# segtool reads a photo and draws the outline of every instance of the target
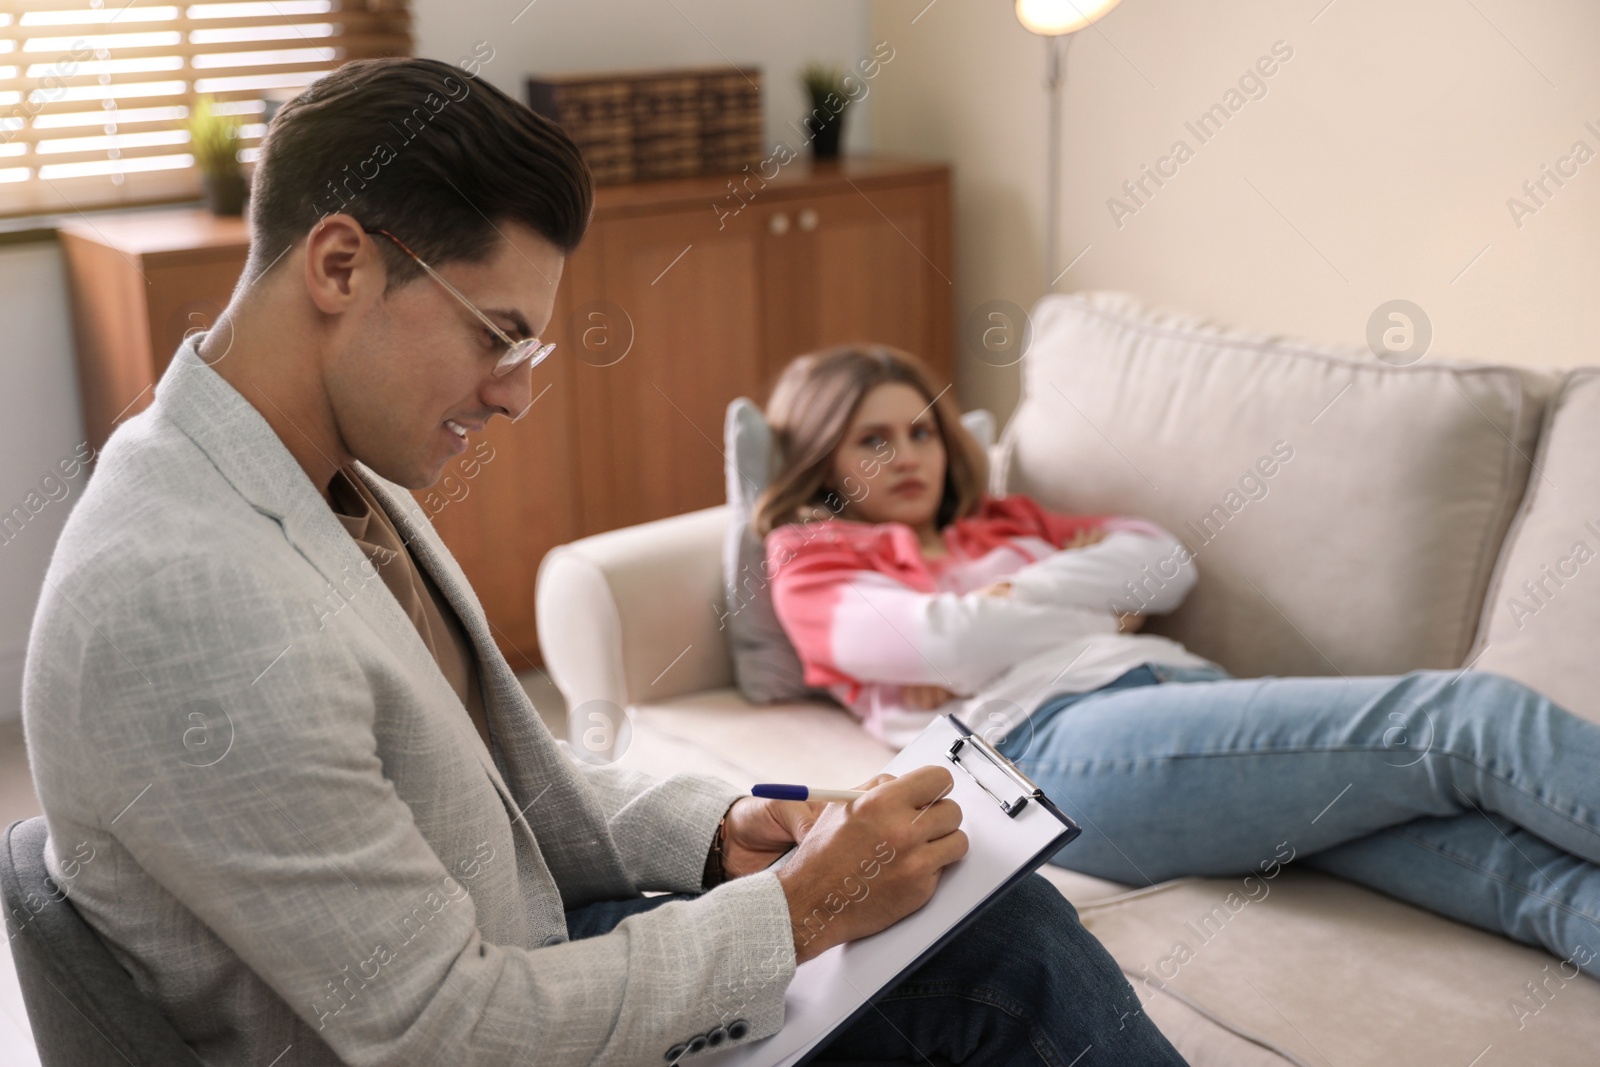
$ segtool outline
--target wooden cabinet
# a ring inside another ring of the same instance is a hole
[[[736,185],[727,175],[602,187],[588,237],[567,263],[547,338],[558,344],[555,354],[534,371],[536,402],[522,421],[493,420],[479,443],[448,468],[438,484],[415,494],[468,575],[508,658],[518,670],[538,661],[533,597],[538,564],[549,548],[587,534],[716,504],[724,499],[723,420],[727,403],[742,394],[764,402],[774,378],[794,356],[827,344],[859,340],[890,343],[922,355],[944,383],[953,379],[953,351],[949,168],[942,164],[855,158],[823,166],[796,159],[765,183],[752,173]],[[247,253],[247,235],[240,220],[218,220],[198,211],[154,211],[102,216],[63,225],[61,238],[73,290],[86,434],[98,448],[116,423],[148,405],[151,390],[187,329],[209,327],[228,300]]]
[[[801,197],[769,207],[764,214],[763,268],[766,315],[764,344],[770,368],[779,369],[795,354],[835,342],[863,339],[894,345],[922,356],[949,378],[951,292],[948,221],[937,189],[918,184],[910,186],[851,190]]]
[[[576,350],[580,425],[576,455],[582,475],[583,516],[588,529],[605,530],[705,506],[723,497],[722,414],[732,397],[757,394],[763,381],[761,247],[754,217],[736,219],[722,229],[705,225],[711,214],[704,206],[698,211],[680,211],[597,223],[588,250],[597,253],[608,312],[631,337],[631,346],[619,360],[612,351],[597,359],[580,346]]]
[[[117,424],[149,406],[156,383],[189,329],[208,329],[226,306],[244,265],[248,235],[243,219],[212,217],[208,212],[184,210],[130,213],[78,218],[62,224],[59,234],[72,295],[79,383],[86,437],[97,451]]]

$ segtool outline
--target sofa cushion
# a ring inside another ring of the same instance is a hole
[[[822,787],[850,788],[880,772],[896,750],[865,733],[850,712],[836,705],[817,702],[755,706],[734,689],[724,688],[632,707],[636,740],[625,761],[645,771],[654,758],[640,747],[650,738],[665,739],[693,749],[724,779],[742,788],[758,782],[794,782]]]
[[[1034,339],[1023,363],[1023,399],[1002,438],[1006,491],[1027,493],[1058,511],[1131,513],[1157,521],[1181,538],[1198,560],[1198,583],[1178,612],[1150,621],[1146,630],[1173,638],[1238,675],[1377,674],[1460,665],[1474,635],[1491,568],[1525,485],[1543,402],[1555,377],[1541,372],[1433,360],[1393,367],[1367,352],[1295,341],[1143,309],[1123,294],[1045,296],[1033,310]]]
[[[1600,662],[1594,654],[1594,637],[1600,633],[1600,463],[1600,367],[1570,371],[1551,403],[1526,497],[1511,530],[1485,602],[1478,642],[1472,660],[1476,667],[1510,676],[1542,691],[1564,707],[1600,723]]]
[[[1583,975],[1562,977],[1551,955],[1448,920],[1323,874],[1292,868],[1242,894],[1239,879],[1185,879],[1078,907],[1084,924],[1111,951],[1144,1000],[1175,997],[1220,1025],[1280,1054],[1290,1063],[1427,1067],[1492,1067],[1527,1064],[1555,1067],[1593,1065],[1600,1042],[1600,983]],[[1541,983],[1545,993],[1537,999],[1524,983]]]

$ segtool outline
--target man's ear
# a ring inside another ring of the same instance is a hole
[[[305,247],[304,281],[311,300],[318,309],[327,314],[338,314],[347,310],[369,291],[382,292],[387,278],[386,268],[372,241],[354,218],[341,212],[322,216],[308,234]]]

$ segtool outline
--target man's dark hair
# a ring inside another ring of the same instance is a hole
[[[576,145],[557,125],[481,79],[442,61],[418,58],[355,60],[318,79],[276,113],[262,144],[252,182],[250,217],[252,244],[246,277],[253,280],[268,269],[324,215],[344,211],[368,229],[388,229],[430,264],[487,259],[503,222],[521,222],[570,256],[585,234],[593,203],[592,176]],[[385,238],[376,238],[389,270],[388,290],[421,274],[415,262]]]

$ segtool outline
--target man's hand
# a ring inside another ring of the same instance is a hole
[[[728,811],[724,826],[723,865],[725,876],[729,880],[764,870],[802,839],[826,806],[825,802],[783,801],[752,797],[742,797],[735,801]]]
[[[1118,631],[1124,633],[1131,633],[1139,631],[1148,617],[1141,613],[1126,613],[1118,612]]]
[[[969,841],[960,827],[961,808],[947,796],[954,784],[950,770],[931,764],[896,778],[883,774],[870,781],[866,795],[844,804],[832,803],[807,829],[794,858],[776,873],[789,902],[797,962],[804,962],[834,946],[876,933],[922,907],[933,894],[944,868],[966,854]]]
[[[825,801],[784,801],[753,797],[740,797],[729,809],[724,827],[723,860],[724,875],[729,880],[764,870],[804,838],[829,804]],[[892,779],[890,775],[880,774],[852,789],[867,790]]]

